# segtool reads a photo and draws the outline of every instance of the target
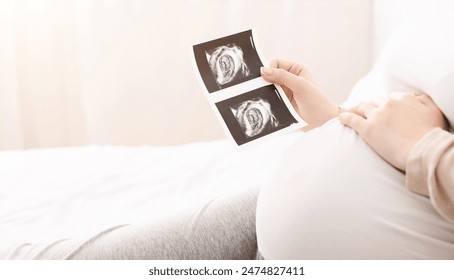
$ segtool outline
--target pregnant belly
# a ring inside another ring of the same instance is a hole
[[[257,210],[257,233],[259,250],[266,259],[288,259],[336,257],[329,253],[341,242],[351,242],[347,235],[354,230],[350,224],[366,224],[372,211],[380,212],[380,204],[371,205],[370,199],[379,200],[387,192],[405,192],[403,175],[384,161],[370,149],[354,131],[345,127],[335,119],[322,126],[305,134],[284,154],[280,166],[263,187],[259,196]],[[345,240],[341,240],[333,231],[343,232]],[[389,186],[386,190],[381,185]],[[317,243],[321,246],[312,246]]]

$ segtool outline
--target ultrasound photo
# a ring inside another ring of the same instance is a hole
[[[250,73],[249,69],[245,62],[243,52],[241,48],[235,44],[229,44],[227,45],[218,47],[214,49],[205,52],[208,63],[213,75],[213,77],[218,85],[218,86],[222,86],[233,81],[242,79],[248,77]]]
[[[233,138],[238,145],[242,145],[256,139],[280,130],[298,122],[292,115],[284,103],[280,94],[274,85],[268,85],[216,103],[216,106],[225,122]]]
[[[252,30],[245,31],[193,46],[193,50],[198,70],[208,92],[212,93],[238,84],[255,78],[260,77],[260,69],[263,65],[257,52],[252,33]]]
[[[276,118],[271,109],[271,104],[265,99],[258,97],[251,100],[247,100],[235,105],[230,108],[233,114],[241,128],[246,137],[249,138],[257,135],[261,133],[266,132],[278,127],[279,122]]]
[[[238,147],[248,146],[260,139],[279,134],[302,127],[305,123],[295,111],[281,87],[270,83],[261,78],[260,69],[263,65],[259,55],[259,51],[254,40],[255,33],[251,30],[242,32],[212,40],[192,46],[193,58],[193,65],[202,88],[206,89],[205,94],[209,102],[229,139]]]

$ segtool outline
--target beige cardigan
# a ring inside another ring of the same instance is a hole
[[[410,190],[429,197],[435,209],[446,219],[454,224],[454,135],[441,129],[437,128],[432,130],[417,143],[410,154],[406,164],[406,185]]]

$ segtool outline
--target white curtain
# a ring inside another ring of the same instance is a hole
[[[0,1],[0,148],[20,148],[44,145],[73,144],[86,143],[88,133],[85,120],[86,111],[81,93],[81,75],[78,62],[75,17],[73,9],[60,1],[12,1]]]
[[[183,130],[173,130],[183,119],[185,114],[190,115],[204,102],[202,95],[186,95],[180,89],[178,97],[172,87],[178,88],[178,77],[181,67],[174,62],[188,60],[187,46],[176,46],[182,33],[176,28],[184,28],[172,14],[182,1],[104,1],[78,0],[70,1],[54,0],[2,0],[0,6],[0,148],[7,149],[92,144],[133,144],[160,143],[156,139],[165,137],[172,145],[172,133],[183,134]],[[184,52],[164,52],[166,42],[173,39],[166,49],[183,48]],[[223,135],[218,130],[205,138],[215,138]],[[175,79],[170,85],[169,80],[157,78],[170,76]],[[158,98],[170,94],[173,98]],[[200,113],[209,115],[207,108]],[[190,70],[184,75],[193,75]],[[204,132],[201,128],[200,132],[204,137]]]
[[[369,50],[369,1],[357,0],[291,0],[247,1],[171,0],[0,0],[0,149],[15,149],[95,144],[138,145],[144,144],[167,145],[222,138],[224,135],[201,91],[193,73],[190,58],[190,46],[202,38],[227,34],[253,27],[257,29],[264,52],[268,57],[279,56],[301,61],[310,66],[322,86],[340,102],[356,80],[367,71]]]

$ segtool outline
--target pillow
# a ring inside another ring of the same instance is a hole
[[[361,102],[369,101],[396,91],[404,91],[421,92],[429,95],[450,121],[452,127],[454,123],[454,33],[452,29],[454,22],[452,18],[442,18],[423,20],[402,25],[388,41],[369,74],[362,79],[356,84],[344,106],[349,107]]]

